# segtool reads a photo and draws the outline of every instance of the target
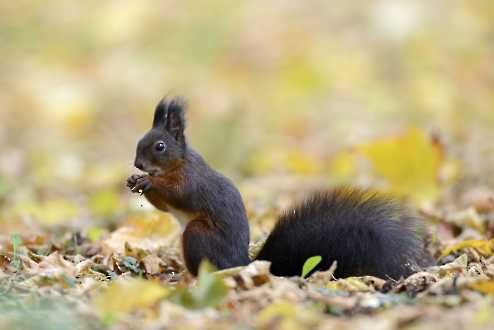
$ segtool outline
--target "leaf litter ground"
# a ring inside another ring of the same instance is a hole
[[[185,271],[180,254],[180,229],[171,216],[156,212],[128,216],[125,220],[95,231],[94,227],[78,229],[47,226],[2,237],[0,261],[0,327],[7,329],[156,329],[167,328],[200,329],[260,328],[269,329],[429,329],[432,325],[437,329],[494,329],[493,307],[494,303],[494,192],[484,189],[466,192],[460,203],[443,202],[441,206],[421,211],[430,233],[429,248],[438,261],[438,265],[416,273],[407,278],[396,281],[368,276],[335,280],[332,276],[335,265],[328,271],[315,273],[308,277],[281,278],[269,275],[269,264],[259,261],[243,267],[216,272],[207,264],[202,265],[199,279],[194,279]],[[247,184],[243,186],[254,238],[268,232],[278,210],[287,203],[283,198],[250,192]],[[262,244],[261,238],[250,246],[254,255]]]

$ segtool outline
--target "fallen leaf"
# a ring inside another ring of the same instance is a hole
[[[166,213],[154,213],[150,215],[144,215],[137,217],[133,217],[126,221],[124,225],[115,231],[111,233],[109,237],[102,242],[103,250],[105,254],[117,253],[118,254],[125,254],[126,248],[126,244],[130,245],[132,248],[147,251],[151,253],[157,252],[160,248],[171,245],[177,238],[180,231],[179,227],[171,216]]]
[[[253,288],[264,284],[270,282],[270,262],[266,261],[257,260],[244,267],[239,267],[228,269],[223,271],[219,271],[216,273],[226,278],[225,280],[229,287],[233,288],[237,287],[241,288],[245,290]]]
[[[340,290],[352,292],[370,292],[375,291],[373,286],[369,285],[362,277],[350,277],[343,279],[339,279],[335,281],[331,281],[327,283],[326,288],[336,290]]]
[[[129,278],[124,279],[120,279],[112,283],[103,291],[96,296],[93,301],[93,305],[101,316],[105,319],[111,319],[138,309],[145,308],[151,306],[161,299],[165,297],[169,294],[169,289],[155,282],[141,279]]]
[[[490,294],[490,295],[494,294],[494,280],[483,280],[472,284],[471,287],[473,289],[479,292],[486,294]]]
[[[465,210],[458,212],[456,212],[447,217],[446,222],[454,224],[460,227],[466,226],[471,228],[484,235],[485,229],[485,220],[480,216],[475,208],[472,207]]]
[[[443,276],[451,274],[461,273],[466,272],[466,269],[468,265],[468,258],[467,254],[462,254],[453,261],[444,265],[438,266],[434,266],[427,269],[431,273],[436,273]]]
[[[389,186],[389,190],[393,193],[403,196],[411,196],[414,201],[420,204],[424,203],[433,202],[437,199],[439,193],[438,178],[439,171],[443,160],[443,152],[440,146],[429,139],[428,136],[418,129],[410,129],[405,135],[383,139],[355,148],[361,153],[370,160],[374,170],[377,175],[385,179]]]
[[[322,257],[320,256],[312,256],[306,260],[303,266],[302,271],[301,277],[304,278],[312,271],[313,271],[322,260]]]
[[[257,318],[257,322],[261,325],[268,325],[269,321],[275,318],[290,319],[295,318],[297,313],[297,309],[295,304],[291,302],[285,301],[278,301],[268,306],[262,310],[259,314]]]
[[[442,251],[440,258],[443,258],[451,254],[466,248],[474,248],[480,253],[485,256],[489,256],[493,254],[494,243],[494,239],[492,240],[468,240],[462,241],[458,243],[448,247]]]
[[[162,260],[158,257],[150,254],[146,256],[141,260],[144,265],[144,268],[147,274],[149,274],[154,275],[160,273],[161,269]]]
[[[36,271],[37,275],[47,276],[51,277],[55,277],[59,275],[65,274],[72,277],[75,277],[77,273],[76,265],[71,262],[64,259],[58,252],[54,252],[48,256],[43,258],[41,262],[38,264],[38,268]]]
[[[485,187],[478,187],[467,192],[462,198],[464,202],[468,205],[472,205],[479,213],[488,213],[494,211],[494,191],[491,190]]]

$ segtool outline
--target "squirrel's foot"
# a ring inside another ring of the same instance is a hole
[[[143,193],[147,191],[151,188],[152,184],[152,183],[148,175],[134,174],[127,179],[127,185],[131,190],[133,192]]]

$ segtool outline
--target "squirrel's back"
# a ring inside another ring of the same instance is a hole
[[[433,263],[432,259],[424,247],[424,241],[420,236],[420,223],[399,203],[365,190],[341,188],[330,191],[313,194],[302,203],[284,213],[267,239],[256,259],[271,261],[271,273],[280,276],[289,276],[300,275],[304,262],[310,257],[318,255],[323,259],[315,270],[324,270],[329,268],[333,262],[337,260],[336,277],[372,275],[377,277],[398,279]]]

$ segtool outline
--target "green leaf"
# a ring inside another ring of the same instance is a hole
[[[306,278],[307,275],[321,262],[322,258],[321,256],[312,256],[306,260],[303,266],[301,278]]]
[[[22,239],[20,235],[16,233],[11,235],[11,241],[13,248],[14,253],[15,253],[17,249],[22,243]]]
[[[223,280],[222,277],[214,273],[214,268],[208,261],[203,261],[200,266],[199,271],[198,281],[196,286],[192,288],[188,288],[178,289],[172,300],[187,308],[194,309],[200,309],[217,305],[223,300],[227,293],[228,289]]]
[[[20,235],[16,233],[11,235],[11,241],[13,253],[12,265],[16,268],[20,268],[21,263],[19,257],[17,250],[18,248],[22,243],[22,239]]]

